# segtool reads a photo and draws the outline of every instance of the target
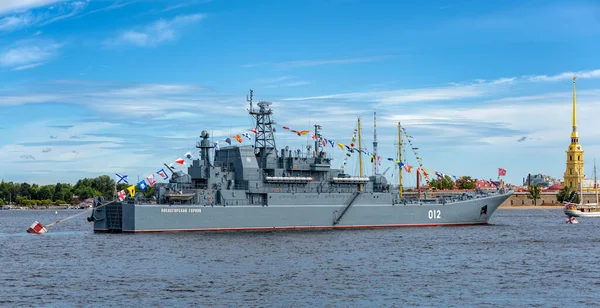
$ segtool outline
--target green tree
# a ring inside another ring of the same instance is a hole
[[[580,197],[578,193],[569,186],[565,186],[558,192],[556,197],[558,202],[562,203],[565,202],[580,203]]]
[[[20,186],[18,191],[17,194],[25,198],[29,198],[30,196],[30,191],[31,185],[27,183],[22,183]]]
[[[39,188],[40,188],[38,184],[33,184],[29,187],[28,192],[28,198],[31,200],[35,200],[39,199],[38,194]]]
[[[114,187],[116,183],[115,182],[112,178],[107,175],[103,175],[93,179],[91,187],[96,190],[101,192],[102,196],[108,199],[112,197],[114,193]]]
[[[450,176],[446,175],[444,175],[441,180],[441,185],[442,189],[444,189],[451,190],[455,188],[455,186],[454,182]]]
[[[475,180],[470,176],[463,176],[456,181],[456,184],[459,189],[475,189],[476,185]]]
[[[37,198],[42,200],[47,199],[53,199],[55,187],[54,185],[45,185],[41,187],[40,187],[37,193]]]
[[[148,187],[145,192],[143,192],[144,197],[149,198],[153,196],[155,191],[155,189],[153,185],[152,187]]]
[[[430,188],[441,189],[442,186],[441,181],[442,180],[437,179],[433,179],[429,181],[428,185]]]
[[[25,198],[19,195],[16,198],[15,203],[19,205],[24,205],[26,200]]]
[[[73,194],[71,185],[69,184],[57,183],[54,188],[54,193],[53,200],[63,200],[67,202],[67,203],[71,203]]]
[[[537,199],[540,199],[541,197],[541,189],[539,185],[532,185],[527,189],[529,189],[529,193],[528,197],[529,199],[533,199],[535,207],[536,205],[537,207]]]
[[[4,205],[5,202],[4,201],[1,197],[0,199],[0,205]]]
[[[130,184],[122,183],[118,184],[117,185],[117,191],[126,190],[127,188],[127,187],[131,186]]]
[[[81,202],[82,200],[97,196],[101,196],[102,194],[101,192],[91,187],[87,186],[81,186],[77,188],[76,188],[74,192],[78,197]]]

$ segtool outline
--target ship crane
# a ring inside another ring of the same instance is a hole
[[[386,168],[386,169],[383,173],[382,175],[385,176],[385,175],[389,170],[391,167],[390,167]]]

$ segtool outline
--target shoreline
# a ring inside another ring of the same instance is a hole
[[[531,205],[512,206],[508,205],[510,206],[501,206],[497,208],[500,209],[514,210],[523,209],[563,209],[565,205],[550,205],[552,206],[544,205],[537,206]]]

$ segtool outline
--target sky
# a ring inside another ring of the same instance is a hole
[[[527,173],[541,173],[562,178],[571,128],[572,76],[577,74],[578,129],[586,163],[586,176],[593,177],[593,159],[600,156],[600,132],[594,119],[600,112],[600,40],[600,4],[593,1],[477,1],[473,0],[393,1],[338,0],[236,1],[214,0],[169,1],[165,0],[0,0],[0,178],[9,181],[48,184],[123,172],[131,178],[148,176],[190,151],[197,157],[195,146],[203,129],[223,148],[225,139],[253,128],[246,99],[249,89],[254,89],[254,99],[272,102],[273,118],[277,123],[277,147],[304,148],[310,140],[279,128],[283,125],[302,131],[321,124],[323,137],[349,144],[360,116],[363,145],[372,151],[374,110],[377,114],[377,138],[381,157],[396,157],[397,124],[399,120],[419,153],[404,145],[406,164],[417,165],[415,155],[421,157],[424,168],[444,173],[496,180],[499,168],[507,169],[506,182],[520,185]],[[327,151],[333,158],[333,168],[341,166],[346,153],[330,146]],[[383,161],[379,169],[393,182],[393,162]],[[345,171],[358,174],[357,159],[352,157]],[[404,186],[413,186],[414,176],[404,176]],[[372,174],[371,164],[365,161],[365,175]]]

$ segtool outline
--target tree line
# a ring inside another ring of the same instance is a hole
[[[475,189],[476,185],[475,181],[469,176],[465,176],[455,181],[449,175],[445,175],[440,178],[432,179],[429,183],[429,187],[439,189],[449,190],[456,189]]]
[[[51,185],[42,185],[25,183],[3,182],[0,183],[0,205],[7,204],[11,204],[31,206],[57,204],[75,204],[77,201],[75,197],[80,201],[96,196],[102,196],[107,199],[112,199],[114,192],[115,180],[106,174],[95,178],[84,178],[77,181],[75,185],[67,183],[59,183]],[[154,187],[149,187],[143,194],[147,197],[151,196],[154,192]],[[117,185],[117,191],[125,189],[132,184],[121,183]]]

